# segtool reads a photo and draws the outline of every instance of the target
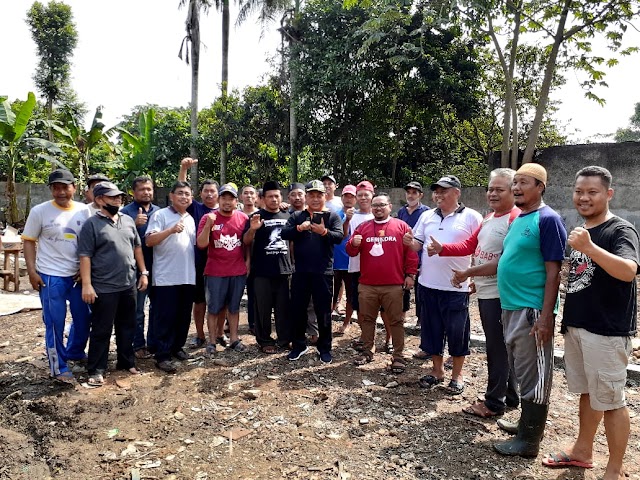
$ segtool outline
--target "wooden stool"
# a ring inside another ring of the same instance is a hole
[[[13,288],[14,293],[19,291],[19,260],[21,249],[3,249],[4,259],[4,263],[2,273],[4,277],[4,290],[9,292],[9,286],[10,282],[13,282],[14,290]],[[11,256],[13,256],[14,265],[12,270],[10,265]]]

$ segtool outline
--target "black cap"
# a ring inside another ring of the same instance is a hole
[[[335,184],[337,184],[335,177],[332,175],[323,175],[320,180],[322,181],[326,180],[330,180],[331,181]]]
[[[460,189],[461,187],[461,182],[456,176],[452,175],[446,175],[438,180],[437,182],[433,183],[430,187],[431,190],[434,191],[439,187],[446,188],[450,188],[454,187]]]
[[[48,185],[55,183],[74,184],[76,180],[70,171],[65,169],[56,169],[49,175],[48,180]]]
[[[404,187],[405,190],[412,189],[414,189],[420,192],[421,193],[423,193],[423,188],[421,184],[419,182],[415,181],[412,181],[407,184]]]
[[[96,174],[89,176],[87,179],[87,184],[89,187],[93,183],[105,181],[110,181],[110,179],[104,175],[102,174]]]
[[[299,189],[305,191],[305,185],[301,183],[297,182],[296,182],[294,183],[293,183],[289,186],[288,191],[290,192],[294,190]]]
[[[276,190],[280,191],[280,186],[278,182],[276,181],[268,181],[266,182],[265,182],[262,189],[263,193],[263,194],[268,191]]]
[[[111,197],[121,195],[125,193],[118,189],[116,185],[112,183],[107,181],[97,183],[94,187],[93,192],[95,197],[102,196],[107,196]]]

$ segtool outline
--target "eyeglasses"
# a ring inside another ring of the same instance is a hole
[[[173,192],[173,195],[180,197],[190,197],[192,196],[191,192],[179,191],[175,192]]]
[[[383,208],[389,205],[389,203],[375,203],[370,206],[373,208]]]

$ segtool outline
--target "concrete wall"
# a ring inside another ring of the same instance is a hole
[[[561,214],[569,230],[582,223],[572,204],[572,193],[575,174],[580,168],[591,165],[600,165],[610,170],[613,176],[615,193],[611,206],[613,212],[640,228],[640,142],[616,143],[565,146],[549,148],[543,151],[537,159],[547,170],[549,178],[544,201]],[[463,188],[462,200],[466,205],[484,214],[488,212],[484,187]],[[34,183],[31,187],[32,206],[51,198],[48,186]],[[403,206],[404,190],[400,188],[388,190],[395,210]],[[155,201],[161,206],[167,206],[169,187],[156,188]],[[27,185],[18,183],[17,188],[19,209],[24,214]],[[0,221],[4,221],[3,209],[8,205],[5,193],[6,183],[0,181]],[[430,192],[426,191],[424,202],[432,207]],[[282,192],[285,199],[287,192]]]

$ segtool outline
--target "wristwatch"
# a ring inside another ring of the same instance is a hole
[[[141,275],[144,276],[149,276],[149,271],[147,270],[145,270],[141,272]]]

